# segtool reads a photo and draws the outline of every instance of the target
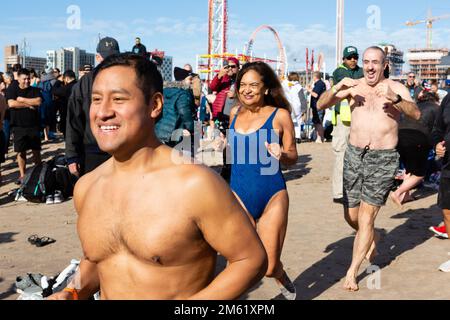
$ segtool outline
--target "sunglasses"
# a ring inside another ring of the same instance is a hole
[[[345,59],[349,60],[359,60],[359,56],[353,55],[354,56],[350,56]]]
[[[224,68],[226,69],[231,69],[229,68],[236,69],[237,67],[237,65],[229,65]]]
[[[408,76],[408,78],[413,78],[414,80],[415,76]]]

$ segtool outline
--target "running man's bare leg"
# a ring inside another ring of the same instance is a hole
[[[358,217],[360,208],[359,207],[355,208],[349,208],[345,207],[344,210],[345,219],[350,226],[356,231],[358,231],[359,228],[358,223]]]
[[[370,250],[374,250],[375,231],[374,227],[376,218],[381,207],[375,207],[362,202],[359,212],[358,221],[359,229],[356,236],[353,251],[353,258],[351,266],[347,273],[344,289],[351,291],[358,291],[359,289],[356,279],[361,265],[364,260],[370,252]]]

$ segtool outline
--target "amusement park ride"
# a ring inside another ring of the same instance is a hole
[[[251,36],[250,40],[246,45],[243,53],[239,55],[237,51],[233,54],[228,52],[227,43],[228,19],[228,0],[208,0],[209,4],[209,31],[208,54],[197,55],[197,63],[198,73],[207,75],[207,79],[211,80],[215,73],[219,72],[223,65],[223,61],[227,58],[232,57],[236,57],[242,62],[262,61],[276,66],[276,71],[280,77],[284,76],[287,71],[287,58],[285,49],[278,34],[275,29],[267,25],[263,25],[256,29]],[[278,57],[275,59],[253,57],[253,48],[256,37],[262,30],[268,30],[272,32],[277,43],[278,49]]]
[[[223,65],[224,60],[230,57],[236,57],[243,63],[257,61],[263,61],[273,66],[280,78],[286,78],[288,67],[286,51],[283,45],[279,35],[275,29],[268,25],[263,25],[257,28],[251,36],[242,53],[234,52],[236,53],[230,53],[227,46],[228,32],[228,0],[208,0],[209,10],[209,29],[208,54],[197,55],[197,73],[203,74],[208,81],[212,80],[215,74],[219,72]],[[278,58],[262,58],[254,56],[253,49],[256,38],[259,33],[266,30],[270,31],[273,35],[278,47]],[[314,50],[312,51],[311,60],[309,60],[309,49],[307,49],[306,60],[306,72],[307,76],[314,71]],[[323,54],[320,54],[318,63],[316,64],[317,70],[321,70],[325,65],[323,59]]]

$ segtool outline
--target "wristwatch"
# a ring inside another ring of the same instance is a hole
[[[397,100],[392,103],[395,105],[396,105],[402,102],[403,100],[402,96],[401,95],[397,95]]]

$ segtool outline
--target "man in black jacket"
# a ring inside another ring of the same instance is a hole
[[[135,40],[135,45],[132,50],[133,53],[139,55],[144,56],[142,57],[147,57],[147,51],[146,46],[141,43],[141,40],[138,36]]]
[[[67,70],[63,75],[64,85],[58,87],[54,87],[52,91],[53,96],[57,99],[59,107],[60,120],[59,127],[60,132],[63,133],[64,137],[66,136],[66,124],[68,103],[74,87],[77,84],[75,72],[71,70]]]
[[[74,86],[72,94],[69,99],[66,124],[66,157],[69,164],[69,168],[71,173],[76,176],[80,176],[92,171],[110,158],[110,155],[101,151],[91,131],[89,115],[91,100],[93,80],[93,72],[86,75]],[[98,64],[111,55],[120,53],[119,44],[114,38],[107,37],[101,39],[97,47],[97,51],[96,60]]]

